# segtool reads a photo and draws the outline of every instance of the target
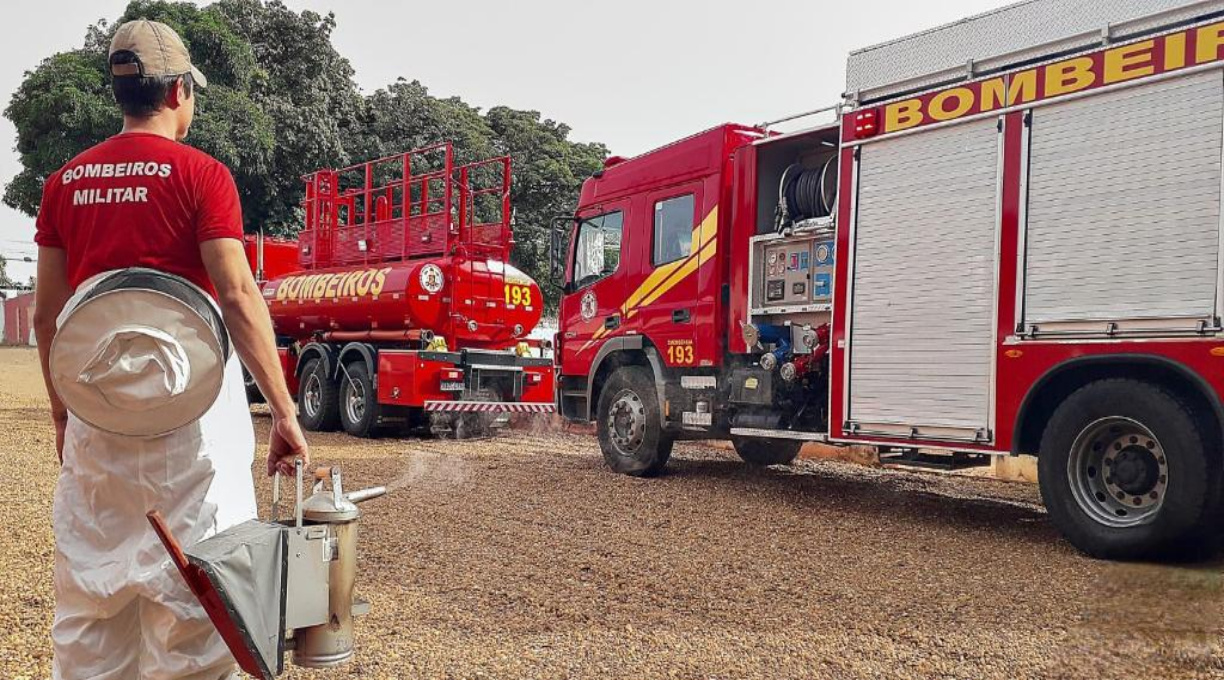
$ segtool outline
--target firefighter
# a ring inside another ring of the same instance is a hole
[[[307,444],[296,421],[294,405],[281,372],[267,310],[244,255],[239,195],[229,171],[217,160],[182,143],[192,122],[196,89],[207,85],[178,35],[166,25],[141,19],[119,26],[108,54],[113,90],[124,119],[123,131],[77,156],[46,180],[35,238],[39,246],[36,333],[52,411],[61,468],[54,499],[56,613],[52,629],[55,679],[132,680],[138,678],[181,678],[216,680],[236,674],[234,659],[174,569],[145,518],[146,511],[159,509],[184,543],[192,543],[256,516],[252,474],[254,435],[237,356],[248,367],[273,412],[266,471],[292,471],[294,458],[307,457]],[[216,298],[237,354],[226,362],[220,396],[200,421],[163,436],[139,439],[94,428],[68,413],[49,378],[48,361],[58,317],[75,289],[99,273],[139,266],[181,276]]]

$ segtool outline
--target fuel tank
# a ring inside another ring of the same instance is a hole
[[[261,287],[277,334],[303,340],[324,336],[335,341],[395,342],[416,339],[423,330],[446,337],[453,347],[496,349],[508,348],[528,335],[541,319],[543,298],[538,283],[512,265],[496,260],[441,257],[311,270],[274,278]]]

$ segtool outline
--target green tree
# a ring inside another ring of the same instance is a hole
[[[0,288],[5,288],[12,287],[15,285],[7,273],[7,260],[0,254]]]
[[[376,147],[376,156],[419,147],[441,140],[450,140],[455,143],[457,162],[464,163],[497,155],[511,155],[513,170],[511,201],[515,211],[515,247],[511,261],[546,287],[546,299],[554,305],[559,291],[548,281],[549,230],[556,215],[572,212],[583,180],[599,169],[608,152],[604,145],[575,143],[567,139],[571,129],[566,125],[542,118],[540,112],[517,110],[502,106],[492,108],[484,114],[457,98],[440,99],[432,97],[421,83],[401,79],[387,88],[379,90],[368,97],[363,121]]]
[[[577,144],[568,139],[570,129],[535,112],[496,107],[485,113],[457,98],[434,98],[420,82],[401,79],[364,97],[358,89],[351,64],[336,51],[330,40],[336,23],[334,15],[292,11],[278,0],[221,0],[202,8],[192,3],[157,0],[133,0],[113,25],[103,20],[88,28],[82,48],[50,56],[26,76],[3,113],[18,127],[17,148],[24,170],[5,185],[3,202],[30,215],[36,214],[44,179],[83,150],[118,132],[122,122],[111,96],[106,65],[107,47],[119,23],[143,17],[167,23],[180,33],[198,66],[209,76],[209,87],[199,92],[196,121],[188,141],[229,166],[239,187],[247,230],[291,236],[301,225],[302,176],[319,168],[338,167],[447,140],[454,143],[458,163],[509,153],[514,158],[513,202],[517,210],[515,263],[543,284],[547,277],[547,237],[551,216],[571,209],[583,179],[597,169],[608,150],[601,144]]]
[[[516,265],[530,274],[546,288],[545,296],[552,307],[559,298],[559,291],[548,278],[549,256],[549,233],[556,215],[573,213],[582,181],[600,168],[608,152],[604,145],[575,143],[568,140],[569,126],[542,118],[540,112],[516,110],[506,107],[493,107],[484,118],[493,132],[498,152],[511,155],[515,167],[512,202],[517,212],[515,234],[517,243],[513,258]]]

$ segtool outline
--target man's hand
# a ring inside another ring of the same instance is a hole
[[[292,416],[284,417],[274,416],[272,426],[269,437],[270,441],[269,452],[267,460],[267,470],[268,476],[272,476],[279,471],[282,475],[291,476],[295,473],[294,459],[300,457],[305,468],[309,463],[308,445],[296,418]]]
[[[56,448],[57,456],[61,466],[63,463],[63,452],[67,421],[67,412],[62,413],[53,413],[52,418],[56,433]]]

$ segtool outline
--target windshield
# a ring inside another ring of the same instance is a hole
[[[582,287],[615,272],[620,262],[623,215],[622,211],[615,211],[580,221],[578,229],[572,280],[576,286]]]

